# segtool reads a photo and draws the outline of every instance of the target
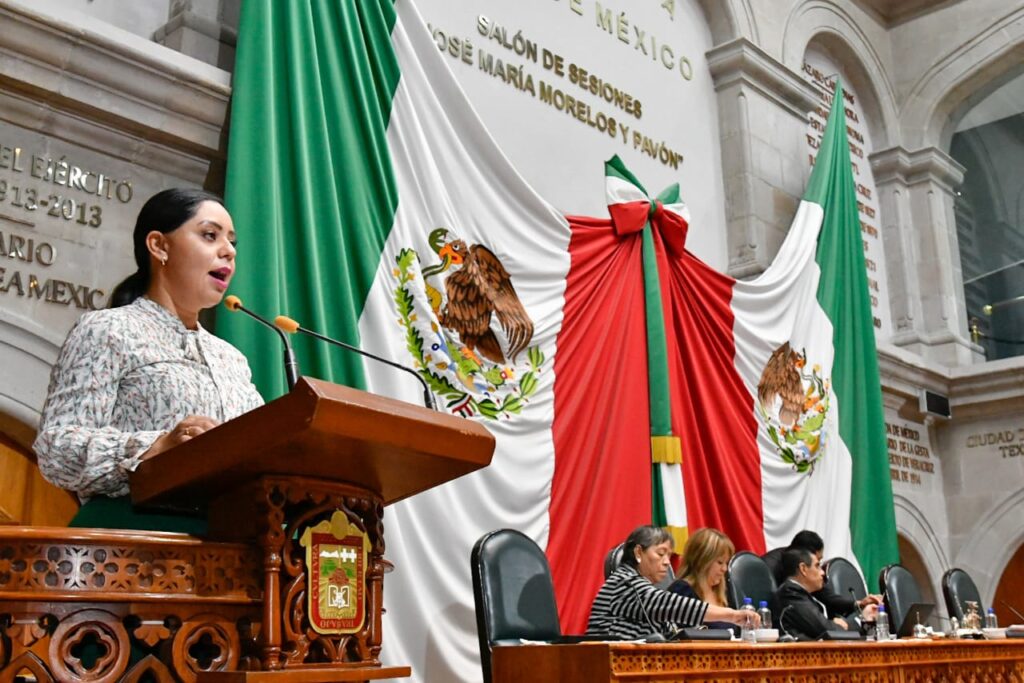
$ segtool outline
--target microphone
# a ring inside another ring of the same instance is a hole
[[[435,407],[432,394],[426,382],[420,374],[410,368],[377,355],[373,354],[355,346],[339,341],[303,327],[296,321],[286,316],[280,315],[275,318],[274,323],[278,330],[289,334],[302,333],[328,343],[348,350],[406,372],[415,377],[423,387],[423,396],[424,406],[434,411]]]
[[[866,623],[862,608],[860,606],[854,590],[852,587],[848,587],[848,591],[854,602],[854,605],[857,615],[858,626],[862,628],[867,628],[863,625]]]
[[[1011,610],[1014,614],[1016,616],[1024,622],[1024,614],[1023,614],[1008,603],[1004,600],[1000,599],[1001,604]]]
[[[853,600],[855,609],[860,620],[863,621],[863,612],[861,608],[855,592],[853,588],[849,586],[848,591],[850,595]]]
[[[634,584],[628,583],[629,586],[644,617],[652,629],[652,633],[641,638],[645,642],[649,643],[666,642],[666,638],[664,634],[660,632],[647,611],[639,592]]]
[[[252,311],[244,307],[238,296],[229,295],[224,298],[224,305],[231,311],[240,311],[277,332],[281,339],[284,347],[284,367],[288,390],[292,389],[296,383],[299,375],[297,362],[288,338],[282,330]]]
[[[787,611],[793,607],[792,603],[785,606],[781,611],[779,617],[779,627],[783,634],[780,638],[778,642],[795,642],[796,638],[790,634],[788,632],[784,625],[784,618]]]

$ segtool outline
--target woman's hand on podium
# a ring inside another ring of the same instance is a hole
[[[177,424],[174,428],[157,439],[153,444],[142,456],[143,460],[150,458],[185,442],[217,426],[218,422],[210,417],[190,415]]]

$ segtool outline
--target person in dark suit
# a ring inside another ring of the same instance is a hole
[[[827,631],[861,630],[863,626],[859,619],[847,621],[840,617],[829,618],[826,605],[814,597],[821,590],[825,580],[819,557],[804,548],[790,547],[782,553],[782,570],[786,576],[775,596],[775,607],[779,616],[780,630],[801,640],[817,640]],[[863,609],[863,621],[873,621],[878,607],[871,603]]]
[[[802,530],[795,535],[788,547],[774,549],[762,556],[774,576],[777,585],[781,587],[788,578],[782,560],[784,552],[791,547],[803,549],[815,555],[820,564],[823,557],[824,542],[820,535],[810,530]],[[880,595],[870,594],[858,601],[851,596],[838,593],[826,580],[823,587],[814,594],[814,598],[825,605],[829,618],[840,617],[849,618],[857,615],[859,611],[870,605],[880,604],[882,600]]]

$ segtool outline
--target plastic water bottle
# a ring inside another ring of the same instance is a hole
[[[876,641],[880,642],[890,640],[889,629],[889,625],[888,616],[883,605],[878,605],[878,610],[876,618]]]
[[[767,601],[762,600],[759,604],[759,608],[757,611],[761,621],[761,629],[768,629],[772,628],[772,615],[770,610],[767,605]]]
[[[990,607],[987,611],[985,619],[985,628],[993,629],[998,628],[998,623],[996,615],[994,609]]]
[[[744,618],[741,627],[741,640],[752,643],[756,643],[756,632],[754,628],[754,620],[753,616],[755,612],[752,602],[752,598],[745,597],[741,610],[744,614]]]

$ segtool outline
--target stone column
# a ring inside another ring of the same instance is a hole
[[[739,38],[714,48],[706,54],[718,97],[728,239],[728,274],[738,278],[749,278],[763,272],[772,261],[788,231],[805,188],[809,167],[804,137],[808,132],[807,114],[819,102],[815,90],[804,79],[745,38]]]
[[[947,154],[933,147],[910,152],[899,146],[875,152],[870,158],[879,194],[894,334],[891,342],[929,360],[950,366],[964,365],[984,361],[982,349],[969,340],[954,208],[954,189],[962,182],[964,169]]]
[[[172,0],[167,23],[154,32],[153,40],[172,49],[227,71],[233,71],[241,0]]]

